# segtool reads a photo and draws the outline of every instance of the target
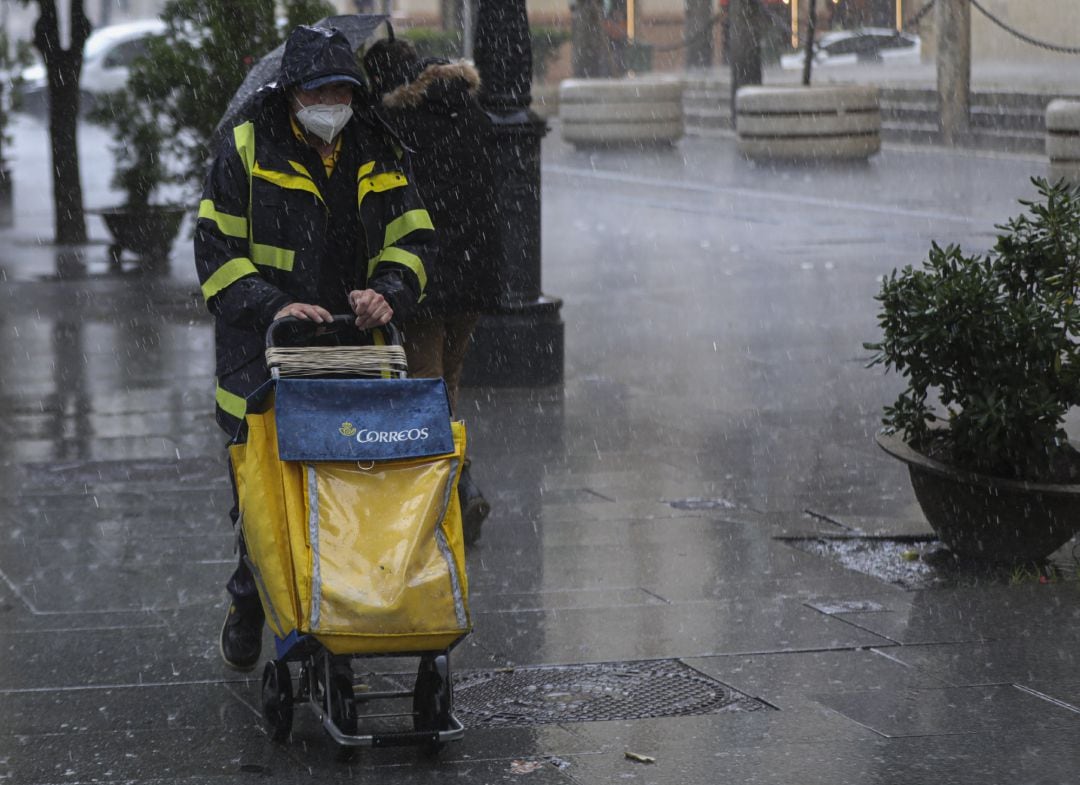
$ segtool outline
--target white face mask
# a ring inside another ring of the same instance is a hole
[[[353,116],[353,111],[350,104],[316,104],[299,108],[296,113],[297,121],[309,132],[329,144],[333,141]]]

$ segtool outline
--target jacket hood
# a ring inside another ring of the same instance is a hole
[[[280,82],[285,86],[301,85],[305,89],[313,89],[325,83],[340,81],[349,83],[356,87],[364,87],[363,77],[359,70],[353,49],[345,35],[336,29],[311,27],[301,25],[293,31],[286,42],[281,63]]]
[[[402,108],[415,108],[427,100],[435,99],[455,90],[466,93],[471,97],[475,97],[479,90],[481,82],[479,73],[473,66],[463,61],[449,63],[435,63],[428,65],[412,82],[400,86],[384,96],[382,102],[385,107],[393,109]]]

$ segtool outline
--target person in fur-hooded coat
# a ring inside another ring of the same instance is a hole
[[[401,38],[376,41],[364,55],[364,65],[374,94],[381,97],[380,112],[410,151],[415,181],[434,224],[439,249],[434,263],[429,266],[426,294],[402,329],[411,377],[443,377],[454,408],[466,350],[480,313],[495,308],[501,288],[495,242],[496,199],[493,164],[489,155],[493,141],[493,124],[476,99],[481,84],[478,72],[469,63],[420,58],[411,44]],[[465,470],[460,483],[466,543],[474,541],[489,507]]]

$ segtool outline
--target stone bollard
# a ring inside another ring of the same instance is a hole
[[[877,88],[872,86],[841,85],[837,86],[742,87],[736,94],[736,110],[738,149],[747,157],[753,159],[822,160],[866,159],[880,151],[881,115]]]
[[[1049,178],[1053,183],[1063,178],[1074,185],[1080,185],[1080,101],[1064,99],[1055,99],[1048,104],[1045,115],[1046,135],[1046,153],[1049,158]]]
[[[684,129],[682,107],[683,82],[679,79],[571,79],[560,82],[558,108],[562,138],[578,147],[614,145],[672,145],[682,137]]]

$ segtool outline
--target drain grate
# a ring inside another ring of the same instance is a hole
[[[526,667],[510,670],[464,672],[456,677],[454,691],[455,710],[466,726],[529,726],[558,723],[624,720],[748,711],[769,708],[767,704],[739,692],[676,660]]]

